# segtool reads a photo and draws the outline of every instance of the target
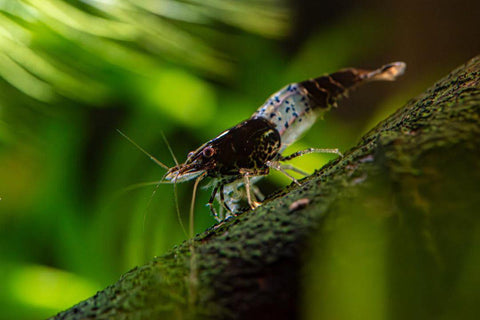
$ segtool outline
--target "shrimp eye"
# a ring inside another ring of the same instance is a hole
[[[205,157],[208,158],[212,157],[215,153],[215,150],[211,147],[207,147],[202,151],[204,152],[202,152]]]

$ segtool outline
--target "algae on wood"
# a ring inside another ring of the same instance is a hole
[[[195,284],[190,284],[190,254],[188,242],[176,247],[167,254],[128,272],[116,283],[87,300],[57,315],[53,319],[174,319],[190,318],[288,319],[302,316],[309,319],[394,318],[423,318],[442,319],[474,317],[475,307],[479,304],[480,220],[480,57],[476,57],[411,101],[364,136],[359,144],[303,181],[301,186],[292,185],[269,199],[260,207],[213,227],[194,239],[196,271]]]

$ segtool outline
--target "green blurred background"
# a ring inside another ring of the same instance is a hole
[[[165,172],[114,131],[120,129],[160,160],[172,166],[174,162],[161,136],[163,131],[179,160],[183,162],[187,153],[227,128],[250,116],[269,95],[284,85],[349,66],[369,68],[400,59],[408,63],[406,76],[396,83],[377,83],[359,90],[315,126],[291,151],[307,147],[339,148],[345,150],[353,145],[365,131],[455,67],[478,53],[480,48],[479,1],[388,1],[374,0],[358,1],[198,0],[0,0],[0,274],[0,317],[4,319],[35,319],[49,316],[76,303],[117,280],[122,273],[163,253],[186,238],[176,217],[172,185],[161,185],[153,196],[154,187],[128,189],[132,184],[159,179]],[[205,206],[210,192],[203,190],[197,194],[195,231],[200,232],[215,222]],[[179,210],[186,225],[192,183],[178,185]],[[296,162],[301,167],[312,172],[332,157],[309,155]],[[266,194],[290,183],[281,176],[273,174],[261,184]]]

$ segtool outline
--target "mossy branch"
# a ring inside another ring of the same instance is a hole
[[[438,307],[458,303],[462,306],[454,315],[458,319],[476,305],[469,295],[451,295],[465,266],[462,262],[476,243],[475,230],[479,231],[480,151],[480,55],[454,71],[418,97],[412,100],[364,136],[359,144],[303,181],[300,187],[292,184],[257,208],[213,227],[189,242],[174,248],[167,254],[128,272],[117,282],[85,301],[57,315],[53,319],[166,319],[199,318],[283,319],[299,317],[299,310],[304,306],[306,266],[316,256],[314,263],[321,264],[318,259],[330,234],[350,221],[377,221],[386,228],[387,239],[380,239],[387,247],[388,275],[392,300],[389,309],[408,318],[437,318],[441,315],[447,318],[452,309]],[[190,271],[192,259],[189,243],[193,244],[195,272]],[[422,304],[410,303],[420,296]],[[321,296],[324,300],[329,292],[323,292]]]

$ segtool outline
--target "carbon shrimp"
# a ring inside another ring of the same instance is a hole
[[[327,149],[309,148],[286,156],[282,154],[286,147],[299,139],[315,122],[318,117],[337,105],[338,101],[352,89],[370,81],[394,81],[404,73],[406,66],[405,62],[392,62],[372,71],[354,68],[348,68],[326,75],[296,83],[289,84],[269,97],[250,118],[223,132],[213,139],[203,144],[194,151],[189,153],[185,162],[168,169],[165,180],[174,183],[197,179],[197,183],[204,178],[211,178],[212,193],[208,205],[213,216],[220,222],[221,218],[213,206],[215,198],[228,213],[234,214],[237,208],[231,208],[228,203],[235,204],[235,200],[225,199],[226,186],[231,191],[243,186],[248,204],[253,209],[260,205],[257,197],[260,193],[251,180],[268,175],[271,169],[280,171],[298,184],[300,183],[286,171],[289,170],[304,173],[285,162],[309,153],[333,153],[342,156],[338,149]]]
[[[188,154],[186,161],[169,168],[147,153],[149,157],[168,170],[160,183],[179,183],[195,179],[194,194],[200,181],[206,178],[212,179],[208,185],[213,188],[208,205],[212,214],[218,222],[226,217],[218,213],[214,205],[216,199],[219,203],[221,214],[225,209],[227,216],[234,215],[239,209],[238,202],[244,197],[252,210],[261,204],[258,198],[262,198],[261,192],[254,184],[256,180],[269,174],[270,170],[280,171],[295,183],[300,184],[288,171],[304,174],[304,172],[285,162],[310,153],[330,153],[342,156],[338,149],[330,149],[312,148],[301,150],[289,155],[282,155],[286,147],[298,140],[322,115],[333,107],[354,88],[371,81],[394,81],[405,72],[406,66],[405,62],[393,62],[372,70],[349,68],[315,78],[287,85],[272,95],[255,111],[251,117],[226,130]]]

